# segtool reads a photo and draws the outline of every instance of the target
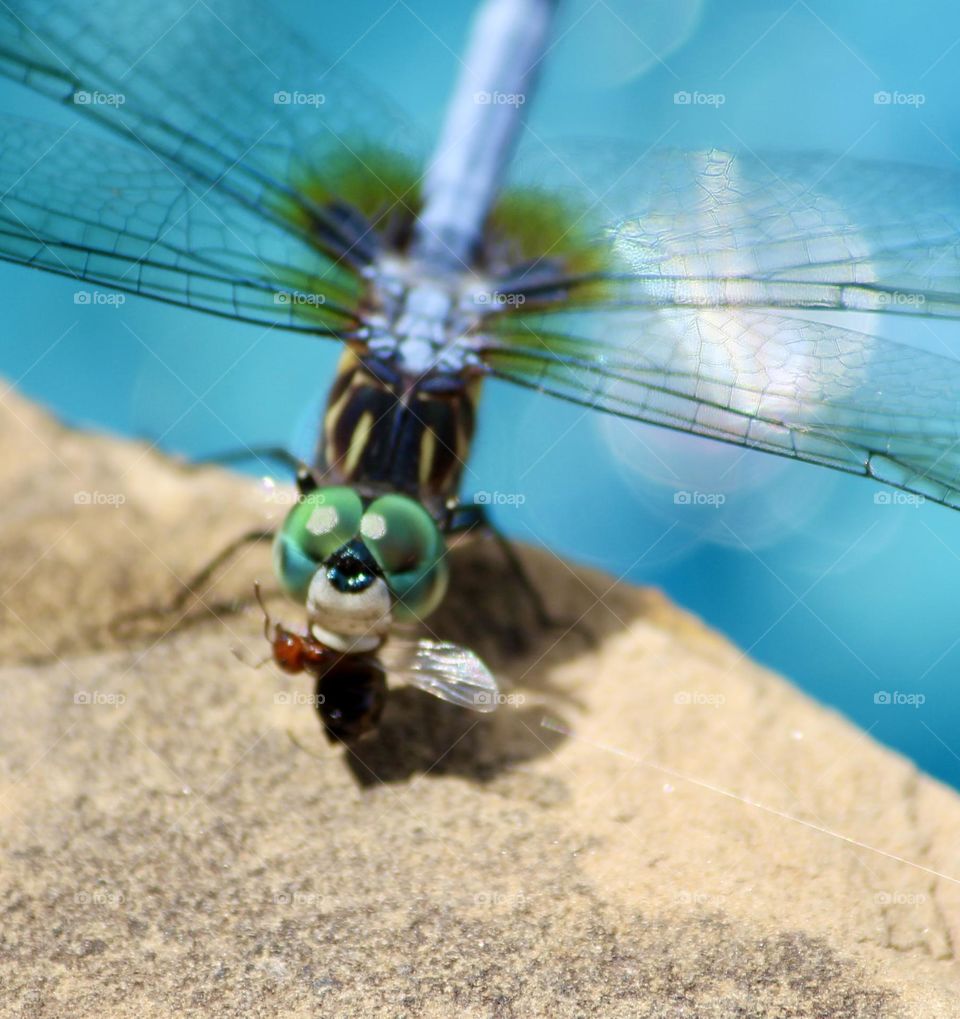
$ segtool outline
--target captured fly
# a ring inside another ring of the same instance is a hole
[[[456,705],[481,712],[493,711],[500,700],[496,679],[479,658],[470,650],[456,644],[423,639],[412,641],[392,638],[358,650],[336,650],[310,634],[297,633],[271,620],[257,586],[256,594],[264,613],[264,635],[270,644],[273,661],[285,672],[295,674],[306,672],[314,677],[314,703],[330,742],[350,742],[377,728],[387,695],[387,675]]]

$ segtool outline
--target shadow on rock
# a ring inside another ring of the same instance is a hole
[[[342,748],[344,761],[362,787],[406,781],[417,775],[432,776],[457,775],[480,782],[491,781],[504,771],[554,752],[565,738],[561,733],[543,726],[544,711],[541,707],[507,704],[490,714],[468,712],[411,688],[396,688],[391,691],[378,731]]]

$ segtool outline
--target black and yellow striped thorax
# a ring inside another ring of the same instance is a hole
[[[481,379],[467,380],[455,375],[433,375],[418,379],[402,375],[386,361],[360,356],[348,349],[342,356],[328,399],[316,460],[325,484],[348,484],[370,498],[391,491],[407,494],[422,503],[437,518],[449,499],[456,494],[473,435]]]

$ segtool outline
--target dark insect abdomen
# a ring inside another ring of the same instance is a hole
[[[326,483],[355,485],[363,494],[375,495],[391,490],[418,498],[434,515],[439,515],[448,498],[456,494],[473,433],[478,383],[466,383],[454,378],[439,385],[436,379],[416,381],[392,376],[348,350],[343,355],[328,400],[316,463]]]

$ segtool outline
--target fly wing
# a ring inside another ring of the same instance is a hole
[[[495,677],[475,653],[460,645],[423,639],[415,641],[399,641],[392,638],[383,652],[384,662],[390,673],[423,691],[459,706],[485,713],[495,711],[499,701],[499,689]]]

